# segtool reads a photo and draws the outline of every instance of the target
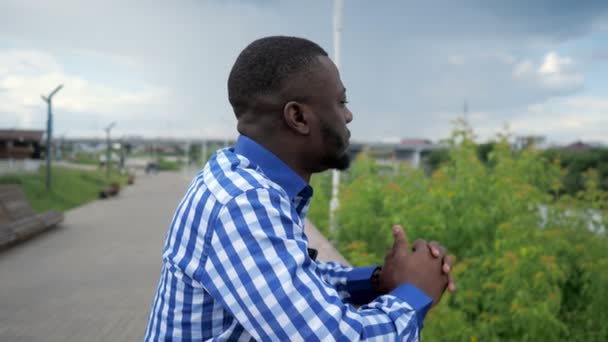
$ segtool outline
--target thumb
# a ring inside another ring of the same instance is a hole
[[[404,232],[402,226],[398,225],[394,225],[396,226],[393,226],[393,230],[394,240],[393,249],[395,252],[401,250],[407,253],[409,244],[407,237]]]

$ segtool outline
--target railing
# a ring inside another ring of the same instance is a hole
[[[41,162],[40,160],[28,159],[4,159],[0,161],[0,175],[12,173],[21,173],[25,172],[28,173],[32,173],[37,172],[40,166]]]
[[[345,265],[350,265],[348,262],[335,248],[317,229],[311,222],[307,220],[305,230],[307,236],[309,240],[309,247],[314,248],[318,250],[318,259],[324,261],[335,261],[341,263]]]

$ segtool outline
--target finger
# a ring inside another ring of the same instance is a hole
[[[388,248],[385,253],[385,260],[386,260],[394,255],[394,248],[392,247],[390,248]]]
[[[393,248],[393,252],[395,252],[401,249],[405,251],[407,251],[409,243],[405,234],[402,227],[399,225],[394,225],[393,228],[394,241]]]
[[[448,255],[443,258],[443,262],[442,269],[444,273],[448,274],[451,270],[454,263],[455,258],[454,255]]]
[[[422,250],[423,248],[427,248],[427,243],[425,240],[419,239],[415,241],[412,248],[413,251]]]
[[[436,241],[432,241],[427,244],[432,255],[437,258],[443,258],[447,250]]]
[[[452,293],[456,291],[456,284],[452,276],[448,274],[448,282],[447,287],[448,291]]]

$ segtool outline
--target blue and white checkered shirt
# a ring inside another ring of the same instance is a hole
[[[308,242],[304,229],[304,222],[313,189],[276,156],[249,138],[240,136],[235,147],[218,151],[193,181],[174,215],[163,252],[163,265],[145,336],[145,341],[169,340],[286,341],[418,340],[421,326],[432,301],[413,285],[403,285],[387,295],[377,296],[372,287],[370,278],[375,267],[351,268],[336,263],[313,261],[307,253]]]

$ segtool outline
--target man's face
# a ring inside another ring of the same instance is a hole
[[[323,166],[326,168],[342,170],[346,170],[350,165],[350,156],[348,152],[350,132],[347,128],[347,132],[346,136],[337,128],[328,123],[321,121],[321,135],[326,148],[326,152],[321,161]]]
[[[311,136],[312,142],[312,147],[316,149],[319,155],[320,169],[336,169],[343,170],[347,169],[350,164],[350,157],[348,152],[350,133],[346,125],[353,120],[353,115],[347,107],[346,90],[340,79],[338,71],[336,67],[330,59],[326,57],[319,57],[321,64],[320,68],[316,72],[318,73],[313,90],[314,94],[310,103],[317,119],[317,124]]]

